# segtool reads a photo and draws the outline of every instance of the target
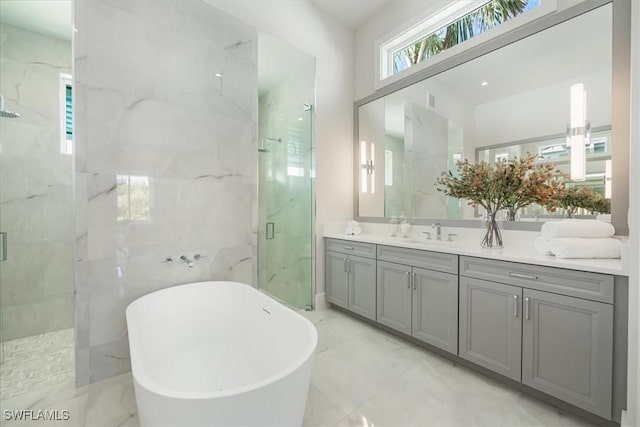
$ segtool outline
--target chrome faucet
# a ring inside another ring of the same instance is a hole
[[[189,268],[192,268],[194,266],[194,262],[188,258],[184,255],[183,254],[180,258],[181,260],[187,264]]]
[[[442,241],[441,230],[441,224],[439,223],[435,223],[431,225],[432,228],[436,227],[436,240],[440,241],[441,239]]]

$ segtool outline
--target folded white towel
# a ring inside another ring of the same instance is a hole
[[[600,214],[596,216],[596,218],[597,220],[606,222],[611,223],[611,214]]]
[[[358,226],[348,226],[345,230],[345,234],[350,235],[359,235],[362,231],[360,227]]]
[[[544,255],[553,255],[549,248],[549,240],[542,237],[537,237],[534,242],[534,246],[537,253]]]
[[[565,220],[545,222],[540,230],[543,238],[548,239],[566,237],[582,237],[599,238],[610,237],[615,234],[615,228],[609,223],[596,220],[566,219]]]
[[[554,238],[549,241],[549,250],[558,258],[572,258],[576,259],[603,258],[621,258],[622,241],[612,238],[573,238],[567,237],[565,238]]]

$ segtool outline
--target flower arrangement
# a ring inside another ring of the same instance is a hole
[[[558,205],[566,210],[566,216],[570,218],[574,216],[578,209],[582,208],[592,212],[603,213],[610,213],[610,199],[606,199],[599,193],[595,191],[590,187],[586,186],[574,186],[572,187],[563,189],[558,196]]]
[[[562,193],[564,186],[555,177],[562,174],[551,164],[534,164],[538,156],[529,153],[523,158],[500,159],[494,164],[485,162],[471,163],[467,160],[457,162],[457,173],[443,173],[436,181],[437,190],[449,196],[468,200],[469,205],[483,207],[486,211],[487,216],[485,225],[486,233],[482,243],[482,247],[503,247],[501,232],[496,221],[496,214],[505,208],[512,212],[514,218],[516,210],[534,203],[538,203],[554,210],[557,206],[558,195]]]

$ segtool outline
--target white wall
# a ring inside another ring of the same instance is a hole
[[[315,145],[316,149],[316,224],[317,236],[321,236],[322,225],[326,223],[346,222],[352,218],[353,192],[352,188],[353,176],[353,147],[353,89],[354,33],[307,1],[265,0],[204,0],[212,5],[263,31],[268,33],[316,57]],[[316,248],[316,285],[318,294],[324,292],[324,249],[322,239],[317,237]]]
[[[630,228],[631,250],[630,263],[631,273],[629,285],[629,295],[628,386],[627,412],[623,413],[622,426],[640,426],[640,364],[639,360],[640,350],[640,265],[637,261],[640,257],[640,168],[637,167],[640,162],[640,2],[634,1],[632,5],[631,45],[631,130],[630,165]]]

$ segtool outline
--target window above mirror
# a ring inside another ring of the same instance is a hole
[[[540,6],[540,0],[476,0],[465,2],[455,2],[384,44],[382,48],[386,65],[382,77],[383,78],[399,73],[439,53],[500,25],[505,22]]]

